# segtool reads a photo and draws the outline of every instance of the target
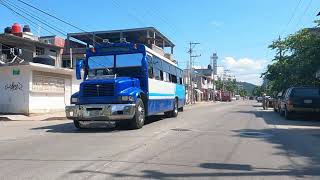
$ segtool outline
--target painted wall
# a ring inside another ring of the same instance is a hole
[[[79,91],[79,85],[81,81],[76,80],[74,70],[66,69],[68,70],[56,69],[51,67],[47,69],[45,68],[41,68],[41,72],[39,69],[33,68],[30,83],[29,109],[30,113],[42,113],[60,111],[64,111],[66,105],[70,105],[70,98],[72,94]],[[64,84],[63,87],[58,87],[60,88],[50,86],[47,88],[40,86],[48,86],[47,83],[52,84],[56,83],[56,81],[59,81],[59,85]],[[39,83],[34,81],[40,81]],[[36,86],[41,88],[34,87]],[[41,81],[43,77],[42,82]]]
[[[30,114],[35,113],[43,113],[59,111],[64,111],[65,106],[69,104],[69,99],[71,96],[71,75],[67,74],[55,73],[50,72],[50,68],[47,72],[46,69],[41,69],[41,71],[37,70],[33,70],[32,73],[29,101],[29,110]]]
[[[30,71],[23,66],[1,66],[0,69],[0,113],[4,114],[11,113],[24,114],[28,114],[29,112],[29,106],[28,108],[29,100],[29,87]],[[12,74],[15,69],[16,75]]]
[[[42,113],[60,111],[64,111],[65,106],[70,104],[70,99],[71,95],[79,90],[79,84],[82,82],[75,79],[75,75],[74,70],[57,68],[50,66],[35,64],[31,65],[9,66],[0,66],[0,114],[25,114]],[[13,76],[13,70],[19,70],[19,74]]]

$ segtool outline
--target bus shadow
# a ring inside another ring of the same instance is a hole
[[[113,124],[115,123],[106,124],[106,126],[99,126],[101,127],[95,126],[86,126],[86,127],[82,129],[78,129],[74,126],[73,122],[69,122],[67,123],[57,124],[53,125],[43,126],[30,129],[33,130],[45,130],[46,132],[53,133],[112,133],[122,131],[126,131],[130,130],[135,131],[131,129],[130,129],[127,124],[119,125]],[[162,120],[166,118],[166,116],[162,115],[155,115],[147,118],[145,122],[144,128],[151,124]],[[142,127],[142,129],[138,129],[137,131],[142,130],[144,129]]]

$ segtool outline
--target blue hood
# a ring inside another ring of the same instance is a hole
[[[140,83],[139,79],[135,78],[125,77],[116,77],[118,78],[102,79],[92,79],[86,80],[80,84],[79,103],[82,104],[101,104],[118,103],[122,103],[119,96],[132,95],[138,90],[140,90]]]

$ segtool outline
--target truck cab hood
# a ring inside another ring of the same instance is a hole
[[[135,89],[140,89],[140,83],[139,79],[135,78],[127,77],[117,77],[117,78],[95,79],[90,79],[86,80],[80,84],[80,89],[79,98],[80,104],[98,104],[115,103],[119,103],[120,96],[131,95],[135,93],[133,92],[137,90]]]

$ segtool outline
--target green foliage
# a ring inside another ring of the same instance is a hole
[[[289,36],[283,40],[279,39],[273,42],[269,47],[277,52],[273,60],[273,64],[267,66],[267,71],[262,74],[262,78],[263,77],[269,80],[268,87],[264,87],[266,92],[271,95],[292,86],[319,86],[320,82],[315,76],[316,72],[320,69],[320,31],[311,31],[308,29],[304,29],[299,31],[294,34]],[[262,93],[257,89],[255,93]],[[318,22],[319,26],[320,21]]]
[[[264,90],[262,86],[257,86],[253,89],[252,94],[254,96],[262,96],[264,92]]]
[[[236,80],[225,80],[225,81],[218,79],[220,80],[215,81],[216,87],[219,90],[225,90],[233,92],[236,92],[237,88]]]

